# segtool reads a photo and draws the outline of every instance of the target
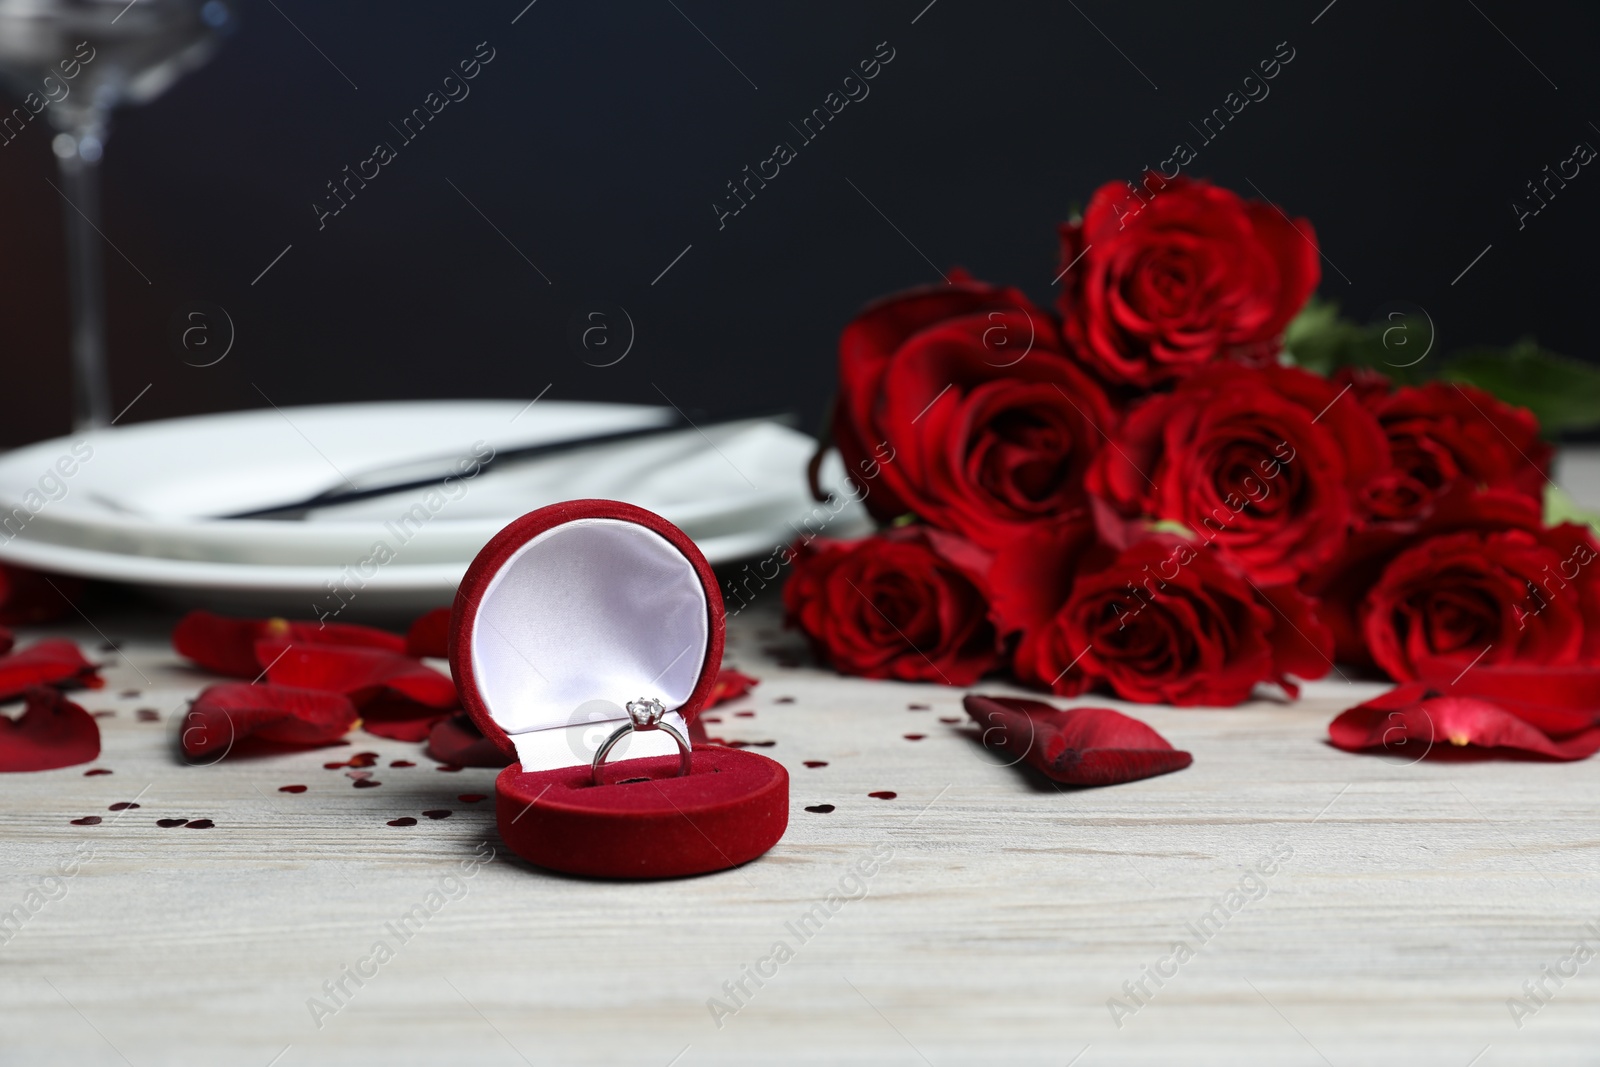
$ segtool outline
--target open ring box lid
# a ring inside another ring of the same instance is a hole
[[[723,650],[725,616],[714,573],[694,543],[666,519],[626,503],[578,499],[541,508],[510,523],[479,552],[459,586],[451,618],[450,662],[462,704],[484,735],[517,759],[496,781],[497,822],[506,845],[533,864],[570,873],[606,877],[649,878],[696,874],[733,867],[765,853],[788,825],[788,776],[781,764],[753,752],[712,746],[693,751],[690,774],[680,777],[677,742],[663,729],[628,734],[611,750],[598,787],[590,779],[594,752],[627,719],[626,702],[654,696],[668,710],[664,720],[685,734],[713,690]]]

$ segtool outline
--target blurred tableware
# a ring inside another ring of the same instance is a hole
[[[52,145],[59,164],[68,248],[72,333],[74,427],[81,429],[108,425],[112,418],[106,350],[98,175],[111,109],[123,104],[141,104],[156,98],[184,73],[209,59],[220,35],[234,24],[234,8],[221,0],[0,0],[0,77],[23,101],[5,119],[23,126],[42,111],[57,133]]]

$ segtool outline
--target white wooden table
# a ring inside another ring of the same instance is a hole
[[[190,768],[175,753],[178,711],[206,679],[180,664],[165,643],[170,617],[111,604],[92,621],[122,648],[85,706],[117,712],[102,721],[105,776],[74,769],[0,777],[0,914],[75,855],[92,854],[0,949],[0,1063],[20,1065],[605,1064],[1001,1064],[1544,1065],[1600,1063],[1600,962],[1588,962],[1518,1026],[1506,1004],[1585,939],[1599,948],[1600,763],[1402,762],[1342,753],[1324,743],[1327,720],[1372,691],[1325,683],[1296,705],[1261,702],[1230,710],[1134,709],[1196,760],[1179,773],[1113,788],[1065,792],[1000,765],[963,732],[960,690],[843,679],[819,668],[780,668],[769,649],[798,650],[768,603],[733,620],[728,662],[762,677],[753,695],[719,710],[721,736],[765,741],[793,775],[791,827],[773,852],[744,868],[675,882],[611,883],[552,876],[508,856],[495,836],[492,802],[462,803],[460,794],[492,794],[493,770],[441,773],[415,746],[356,734],[354,747]],[[866,894],[826,914],[826,897],[874,853],[891,855],[866,881]],[[380,752],[374,789],[322,765],[361,750]],[[794,952],[761,987],[745,976],[781,940]],[[390,928],[437,889],[436,908],[403,943]],[[308,1003],[341,977],[351,996],[317,1020]],[[102,636],[83,623],[58,629],[96,648]],[[1248,871],[1275,851],[1288,856],[1269,878]],[[463,862],[492,848],[495,858],[457,882]],[[211,829],[157,826],[161,819],[213,819]],[[822,901],[804,942],[790,927]],[[723,986],[743,978],[750,995],[734,1002]],[[708,999],[740,1008],[716,1024]],[[362,964],[384,939],[394,958]],[[371,974],[358,987],[345,966]]]

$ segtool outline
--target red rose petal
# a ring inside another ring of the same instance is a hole
[[[53,638],[39,641],[20,651],[0,656],[0,700],[9,700],[36,686],[76,682],[95,689],[104,683],[96,675],[96,667],[85,658],[76,644],[68,639]]]
[[[1551,738],[1533,725],[1497,704],[1476,698],[1441,696],[1423,683],[1408,683],[1340,714],[1329,725],[1329,738],[1336,747],[1354,752],[1406,745],[1408,754],[1415,743],[1530,753],[1564,761],[1584,759],[1600,749],[1600,727],[1591,728],[1559,740]]]
[[[452,709],[456,704],[456,692],[451,679],[417,660],[397,652],[380,648],[263,640],[256,643],[256,658],[273,684],[346,693],[359,707],[387,692],[436,710]]]
[[[1580,666],[1462,664],[1454,660],[1423,656],[1415,661],[1419,680],[1446,695],[1483,698],[1497,704],[1550,735],[1559,736],[1578,732],[1600,724],[1600,665]]]
[[[1192,763],[1191,753],[1174,749],[1161,735],[1144,723],[1107,707],[1083,707],[1060,710],[1041,701],[970,694],[963,701],[970,718],[983,730],[984,744],[1003,748],[1054,780],[1073,785],[1090,786],[1120,784],[1183,769]]]
[[[188,757],[200,757],[219,751],[224,755],[238,742],[247,739],[293,745],[321,745],[340,739],[354,724],[357,713],[349,699],[340,694],[282,686],[224,683],[203,689],[186,714],[180,736],[180,745]]]
[[[444,659],[448,658],[448,649],[451,609],[447,607],[432,610],[417,618],[410,626],[405,638],[405,650],[408,655],[419,658],[424,657]]]
[[[457,769],[462,766],[489,767],[508,767],[514,760],[483,736],[465,713],[458,713],[437,723],[428,735],[427,756]]]
[[[26,690],[24,714],[14,720],[0,714],[0,772],[40,771],[70,766],[94,760],[100,754],[100,733],[95,719],[80,706],[69,701],[57,690],[41,687]]]
[[[755,686],[759,684],[759,679],[731,668],[722,668],[719,673],[704,708],[708,709],[745,695]]]
[[[372,648],[402,654],[407,648],[405,638],[385,631],[353,624],[294,621],[277,618],[264,619],[230,618],[203,611],[194,611],[184,616],[175,627],[172,638],[175,651],[206,669],[223,674],[250,679],[258,678],[262,665],[256,659],[256,643],[263,639],[309,644]]]
[[[426,740],[435,726],[450,716],[445,712],[393,694],[382,694],[363,703],[361,707],[362,728],[368,733],[398,741],[417,742]]]

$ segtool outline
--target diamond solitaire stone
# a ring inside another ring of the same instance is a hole
[[[635,730],[649,730],[657,728],[667,711],[659,699],[653,698],[643,698],[627,703],[626,708]]]

